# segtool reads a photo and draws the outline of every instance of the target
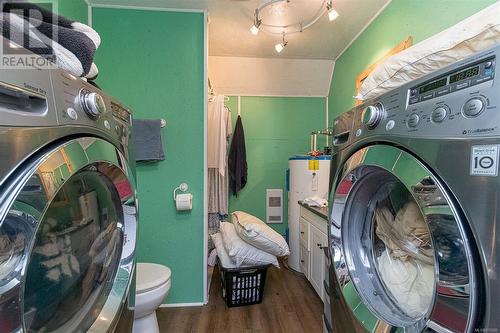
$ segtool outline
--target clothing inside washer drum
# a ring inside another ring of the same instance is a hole
[[[385,245],[385,250],[376,258],[380,277],[402,311],[411,317],[417,318],[425,315],[429,308],[433,295],[435,275],[434,270],[434,260],[429,231],[418,206],[415,202],[409,201],[394,215],[386,205],[377,206],[374,219],[376,223],[375,232],[378,237]]]

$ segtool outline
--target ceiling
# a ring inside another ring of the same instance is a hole
[[[249,30],[253,22],[253,15],[255,8],[265,1],[261,0],[90,0],[91,5],[109,5],[147,7],[182,9],[207,9],[209,13],[209,56],[216,56],[271,58],[310,59],[336,59],[351,42],[384,7],[391,0],[334,0],[333,5],[340,16],[331,23],[325,15],[315,24],[305,31],[287,36],[286,38],[289,43],[283,52],[277,54],[273,46],[281,40],[281,36],[270,36],[261,32],[256,36],[252,35]],[[291,0],[302,7],[320,6],[324,0]]]

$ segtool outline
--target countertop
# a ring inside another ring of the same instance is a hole
[[[316,207],[309,206],[305,204],[304,205],[302,201],[298,201],[299,205],[300,205],[306,209],[307,209],[318,216],[326,220],[328,220],[328,207],[322,207],[324,208]]]

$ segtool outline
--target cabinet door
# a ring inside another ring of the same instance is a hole
[[[323,299],[323,282],[325,274],[325,259],[324,252],[322,248],[327,245],[327,236],[317,228],[310,224],[311,250],[310,282],[320,297]]]
[[[309,275],[310,271],[309,269],[310,259],[310,251],[308,251],[305,247],[301,245],[300,248],[300,262],[299,264],[301,272],[304,274],[307,279],[311,278],[310,277]]]
[[[299,224],[300,238],[300,245],[304,247],[309,251],[310,250],[309,237],[309,225],[310,223],[301,217],[300,220]]]

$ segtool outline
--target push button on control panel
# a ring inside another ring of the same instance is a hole
[[[418,114],[414,113],[409,116],[407,126],[410,128],[415,128],[419,125],[420,121],[420,117]]]
[[[470,99],[463,105],[462,110],[464,116],[469,117],[475,117],[479,115],[484,109],[486,104],[485,100],[479,97],[475,97]]]
[[[393,120],[389,120],[386,124],[386,131],[389,131],[393,129],[395,125],[395,121]]]
[[[446,117],[448,113],[447,109],[444,107],[437,107],[433,112],[431,118],[434,123],[440,123],[445,120]]]
[[[72,108],[71,107],[66,109],[66,115],[72,120],[77,120],[78,116],[77,112]]]

